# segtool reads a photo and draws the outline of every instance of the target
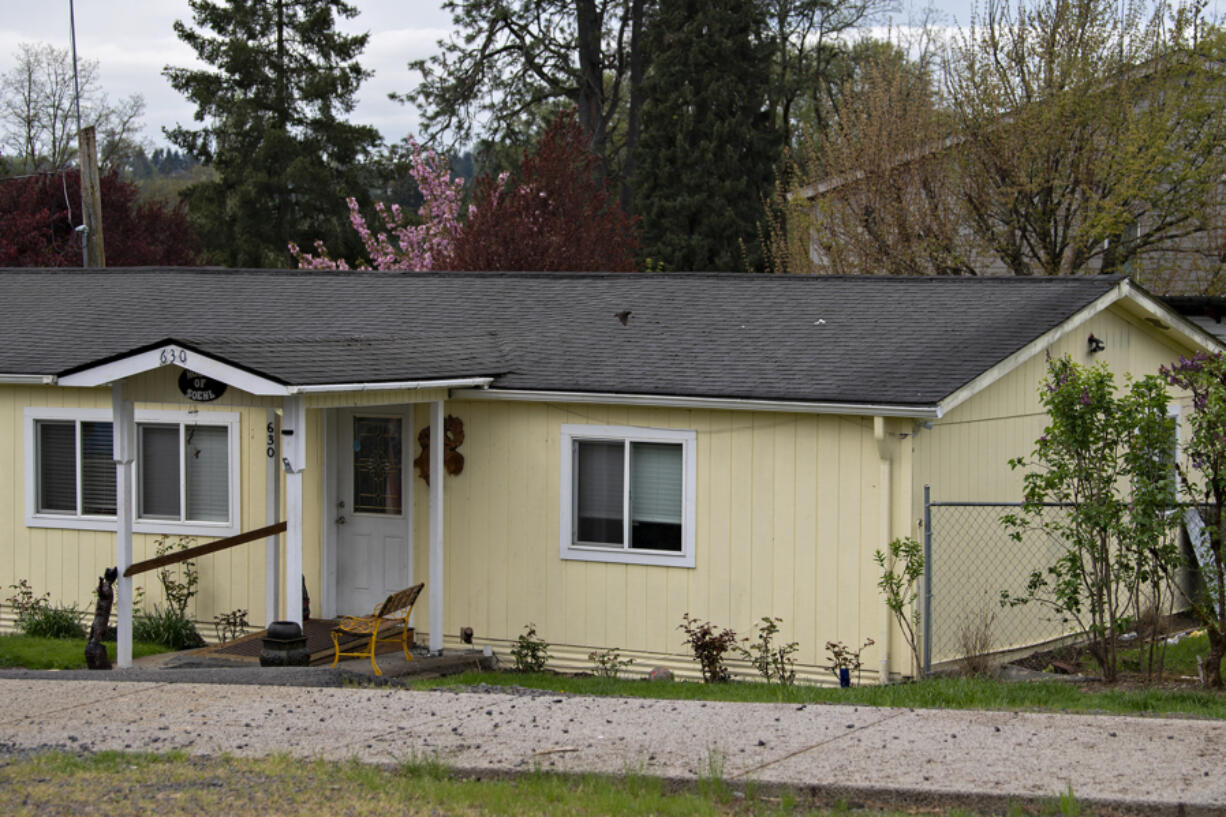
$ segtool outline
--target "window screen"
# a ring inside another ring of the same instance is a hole
[[[622,545],[624,536],[623,512],[624,458],[624,443],[603,441],[575,441],[575,477],[577,484],[574,491],[575,503],[575,540],[579,542]]]
[[[677,444],[635,442],[630,445],[631,469],[631,547],[658,550],[681,550],[683,465],[682,446]]]
[[[140,517],[178,520],[180,516],[179,489],[179,451],[180,427],[176,425],[160,425],[144,424],[139,426],[140,448],[139,475]]]
[[[184,448],[183,453],[186,506],[186,520],[193,521],[225,522],[229,520],[229,461],[228,433],[226,427],[210,426],[185,426],[184,431]]]

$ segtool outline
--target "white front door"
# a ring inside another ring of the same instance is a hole
[[[412,429],[410,413],[400,410],[340,410],[337,439],[337,494],[336,611],[338,615],[367,615],[392,592],[410,586],[412,578],[412,486],[408,438]]]

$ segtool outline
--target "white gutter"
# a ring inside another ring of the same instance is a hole
[[[438,388],[483,388],[493,381],[493,377],[470,377],[449,379],[348,383],[287,386],[286,390],[288,395],[322,393],[433,389]]]
[[[880,461],[880,510],[881,540],[880,551],[888,556],[890,543],[892,539],[892,467],[891,446],[885,431],[885,418],[881,416],[873,416],[874,437]],[[889,683],[891,622],[892,612],[887,605],[883,603],[880,637],[880,656],[879,683],[884,686]]]
[[[21,374],[4,374],[0,373],[0,384],[29,385],[54,385],[57,379],[55,375]]]
[[[915,406],[879,404],[761,400],[733,398],[708,398],[673,395],[663,395],[504,389],[493,388],[476,390],[459,390],[453,394],[453,399],[497,400],[671,407],[701,409],[779,412],[816,414],[865,415],[914,418],[940,418],[940,406],[930,405]]]

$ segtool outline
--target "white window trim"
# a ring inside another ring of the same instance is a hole
[[[563,424],[561,428],[560,509],[560,555],[562,559],[652,566],[695,567],[696,481],[696,434],[694,430],[572,424]],[[575,544],[573,540],[574,502],[573,444],[575,440],[599,440],[621,442],[664,442],[682,445],[682,548],[680,552],[659,551]]]
[[[156,519],[143,520],[136,516],[139,479],[139,473],[134,484],[131,509],[134,533],[209,536],[228,536],[240,533],[241,465],[240,415],[236,412],[226,412],[174,410],[139,410],[134,413],[136,423],[195,424],[226,426],[228,430],[229,462],[229,498],[230,520],[226,522],[177,521]],[[117,531],[115,517],[41,513],[37,512],[37,452],[36,423],[43,421],[114,422],[110,409],[44,408],[26,408],[24,414],[25,472],[25,523],[27,527],[103,531]],[[180,491],[184,490],[180,473]]]

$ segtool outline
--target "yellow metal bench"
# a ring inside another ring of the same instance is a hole
[[[375,609],[372,615],[356,617],[344,616],[331,632],[335,653],[334,660],[331,666],[335,667],[342,656],[369,657],[375,676],[382,674],[376,663],[375,654],[377,644],[400,641],[406,660],[413,660],[408,648],[409,619],[416,601],[425,585],[420,583],[391,595]],[[339,639],[344,635],[370,637],[366,649],[354,652],[341,652]],[[399,630],[391,636],[380,638],[381,628],[384,632],[399,624]]]

